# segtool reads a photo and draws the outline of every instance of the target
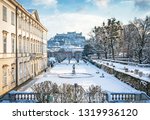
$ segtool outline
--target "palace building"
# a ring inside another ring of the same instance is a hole
[[[34,77],[47,68],[47,32],[48,32],[46,28],[41,24],[39,16],[37,10],[32,9],[28,10],[27,10],[22,6],[15,0],[0,0],[0,96],[6,93],[25,82]]]

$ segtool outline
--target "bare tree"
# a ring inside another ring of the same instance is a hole
[[[127,60],[130,60],[134,58],[134,51],[136,47],[135,46],[135,41],[136,37],[135,32],[136,29],[135,28],[132,24],[127,24],[129,25],[124,25],[123,28],[123,38],[122,47],[123,51],[122,51],[124,55],[122,56],[125,57],[130,58]]]
[[[37,93],[37,100],[42,103],[48,102],[52,102],[59,103],[59,102],[64,103],[75,103],[92,102],[104,102],[104,95],[105,95],[100,86],[96,86],[92,85],[90,86],[88,91],[86,92],[83,88],[83,87],[77,84],[72,85],[70,84],[64,84],[59,86],[55,83],[53,83],[49,81],[44,81],[46,82],[38,83],[32,86],[32,89],[34,93]]]
[[[45,82],[38,83],[33,85],[31,88],[32,89],[34,93],[38,93],[37,96],[37,100],[40,102],[48,102],[49,100],[47,99],[50,99],[50,96],[55,96],[54,99],[55,103],[56,102],[59,96],[58,96],[60,92],[57,84],[55,83],[50,82],[52,81],[43,81]]]
[[[138,59],[139,63],[141,63],[145,60],[143,59],[148,59],[143,57],[143,56],[147,57],[144,55],[147,51],[148,50],[149,50],[149,46],[147,49],[147,45],[145,45],[149,42],[150,36],[150,17],[146,17],[146,19],[144,20],[140,19],[136,19],[132,22],[131,23],[135,28],[136,29],[134,33],[135,34],[136,46],[135,52],[136,52]]]
[[[107,26],[106,24],[105,28],[107,32],[107,37],[108,35],[107,39],[108,39],[111,50],[111,54],[113,61],[115,58],[115,47],[118,45],[116,44],[120,42],[116,41],[119,40],[120,34],[119,35],[120,30],[122,30],[121,24],[120,21],[116,21],[116,19],[114,18],[110,18],[112,19],[108,19]]]
[[[97,52],[98,57],[98,59],[100,55],[100,51],[102,54],[102,51],[105,55],[105,59],[107,59],[108,54],[107,56],[108,52],[108,44],[107,33],[104,27],[105,23],[104,22],[102,27],[94,27],[93,32],[95,34],[95,38],[96,42],[95,41],[96,45],[95,43],[95,48]]]
[[[90,103],[91,102],[104,102],[105,100],[105,92],[103,91],[102,90],[100,86],[97,86],[91,85],[88,90],[88,95],[89,99],[88,97]]]
[[[120,48],[118,44],[119,44],[119,41],[117,40],[120,40],[120,32],[122,29],[120,21],[116,21],[116,19],[114,18],[108,19],[108,22],[106,23],[103,22],[103,24],[100,28],[100,26],[98,27],[94,27],[93,31],[95,40],[96,41],[95,44],[96,42],[95,47],[96,51],[100,54],[100,51],[103,51],[105,55],[106,60],[108,56],[108,53],[112,53],[111,54],[112,59],[115,59],[115,56],[118,51],[116,50],[119,48]]]

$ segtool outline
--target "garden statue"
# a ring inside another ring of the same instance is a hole
[[[75,71],[75,64],[73,64],[72,69],[72,74],[73,74],[77,73]]]

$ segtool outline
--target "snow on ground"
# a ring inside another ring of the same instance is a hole
[[[110,65],[112,64],[116,67],[113,68],[118,71],[122,72],[126,74],[128,74],[132,76],[140,79],[143,80],[150,82],[150,77],[149,79],[150,72],[150,68],[148,67],[140,67],[136,65],[137,66],[133,65],[123,65],[125,64],[111,62],[98,60],[93,60],[96,61],[98,63],[108,65],[105,63],[109,63],[109,67],[113,67],[112,68],[114,67]],[[135,74],[132,72],[125,72],[124,68],[128,68],[129,71],[134,71],[136,69],[144,73],[144,74],[141,78],[139,75]]]
[[[32,84],[39,83],[45,81],[51,81],[56,83],[60,85],[64,83],[70,84],[74,84],[76,83],[83,86],[84,89],[88,89],[89,86],[94,85],[100,85],[103,90],[112,92],[127,93],[136,93],[141,91],[136,90],[130,86],[122,82],[116,78],[112,75],[109,74],[105,72],[101,69],[97,68],[98,67],[91,65],[93,64],[87,63],[87,64],[82,61],[81,60],[79,64],[78,65],[75,60],[71,60],[71,62],[72,63],[68,64],[68,60],[66,60],[61,63],[57,64],[54,68],[48,70],[47,72],[40,75],[35,78],[35,83]],[[76,73],[87,73],[92,74],[92,77],[86,78],[60,78],[59,76],[60,74],[69,73],[71,74],[72,72],[72,68],[73,64],[76,64],[75,67]],[[31,88],[31,83],[28,84],[18,90],[19,91],[32,91]],[[105,77],[103,78],[100,77],[102,74],[103,73]]]

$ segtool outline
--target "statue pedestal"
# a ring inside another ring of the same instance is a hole
[[[72,72],[72,74],[75,74],[75,69],[73,69]]]

